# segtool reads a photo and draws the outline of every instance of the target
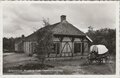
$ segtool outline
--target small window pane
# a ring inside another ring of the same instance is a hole
[[[52,51],[53,50],[52,52],[59,54],[60,44],[58,43],[53,43]]]
[[[74,43],[74,53],[80,53],[81,51],[81,43]]]

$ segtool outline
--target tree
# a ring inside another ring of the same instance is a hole
[[[4,37],[3,40],[3,49],[6,50],[10,51],[14,51],[14,47],[15,39],[11,37],[12,38],[8,38]]]
[[[89,32],[92,32],[93,31],[93,27],[91,26],[89,26],[88,29]]]
[[[50,25],[49,20],[49,18],[45,19],[44,17],[42,21],[43,21],[43,26],[49,26]]]
[[[103,29],[96,30],[90,31],[89,30],[86,34],[93,40],[93,43],[91,44],[98,45],[96,44],[101,44],[105,45],[108,49],[110,53],[115,55],[116,53],[116,30],[115,29],[111,29],[105,28]]]
[[[52,49],[51,48],[53,43],[52,39],[53,41],[52,37],[53,39],[53,34],[51,30],[46,28],[47,27],[43,28],[43,30],[37,32],[37,43],[35,53],[37,54],[37,58],[42,61],[40,62],[43,64],[44,64],[46,56],[50,53]]]

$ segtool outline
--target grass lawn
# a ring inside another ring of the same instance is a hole
[[[38,61],[36,61],[36,59],[32,57],[29,57],[24,54],[13,53],[11,54],[3,54],[6,56],[3,56],[3,66],[4,74],[50,74],[54,75],[58,74],[67,75],[77,75],[86,74],[93,75],[91,74],[97,75],[95,74],[100,75],[107,74],[105,75],[110,74],[115,74],[115,62],[114,58],[111,59],[111,63],[105,64],[99,64],[83,65],[83,64],[85,61],[85,59],[70,60],[58,61],[47,61],[46,60],[45,65],[43,65]]]

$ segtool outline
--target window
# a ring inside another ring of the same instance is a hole
[[[74,53],[80,53],[81,51],[81,43],[74,43]]]
[[[33,47],[31,47],[33,54],[35,51],[36,43],[34,42],[32,42],[31,45]]]
[[[60,45],[57,41],[56,43],[53,43],[53,48],[52,49],[53,51],[52,52],[59,54],[60,50]]]

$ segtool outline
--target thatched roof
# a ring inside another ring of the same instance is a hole
[[[40,31],[47,29],[51,30],[53,33],[53,35],[62,35],[75,36],[73,35],[78,36],[86,36],[86,34],[82,32],[82,31],[78,29],[74,26],[66,21],[62,21],[64,22],[61,22],[51,25],[43,27],[38,30],[27,37],[25,38],[34,37],[35,38],[37,32]]]
[[[63,21],[61,22],[55,26],[52,30],[54,34],[61,35],[72,35],[83,36],[84,35],[85,37],[85,34],[74,26],[66,21]]]
[[[65,18],[63,17],[62,19],[65,19],[60,22],[56,23],[55,24],[46,26],[41,28],[35,32],[25,38],[28,39],[28,40],[33,38],[34,39],[36,38],[36,34],[39,30],[39,32],[44,30],[47,29],[51,30],[53,33],[53,35],[62,35],[69,36],[73,36],[84,37],[82,36],[86,37],[86,34],[84,33],[80,30],[68,22],[66,20],[66,16]]]

